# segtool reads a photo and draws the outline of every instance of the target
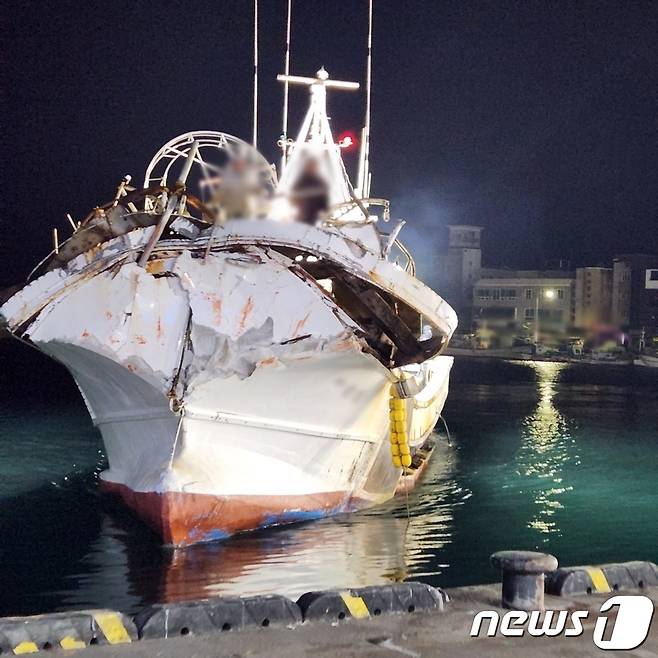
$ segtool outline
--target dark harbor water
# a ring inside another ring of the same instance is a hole
[[[102,445],[73,383],[62,369],[35,352],[13,341],[0,340],[0,615],[24,614],[85,607],[107,607],[131,612],[148,603],[229,594],[281,593],[294,596],[311,589],[381,583],[390,580],[415,579],[444,586],[492,581],[498,576],[488,565],[489,554],[503,548],[537,548],[555,553],[563,564],[658,558],[658,372],[638,368],[493,361],[457,360],[453,369],[452,388],[445,412],[455,445],[450,449],[442,438],[422,485],[406,501],[402,498],[368,512],[255,533],[179,551],[161,547],[156,537],[120,507],[97,494],[96,477],[103,464]]]

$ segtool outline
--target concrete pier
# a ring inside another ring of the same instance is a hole
[[[241,598],[220,598],[148,606],[133,617],[113,610],[88,610],[29,617],[0,619],[0,653],[11,655],[45,652],[69,653],[81,649],[84,656],[123,658],[207,658],[221,656],[259,658],[335,657],[448,656],[452,658],[585,656],[601,655],[601,649],[613,649],[635,658],[658,657],[658,622],[653,619],[658,596],[658,567],[650,561],[558,568],[554,556],[530,552],[508,551],[494,554],[493,561],[508,579],[533,576],[532,587],[512,588],[497,584],[441,590],[422,583],[404,582],[355,589],[308,592],[295,602],[282,596],[270,595]],[[522,604],[534,602],[534,606],[516,606],[517,599]]]
[[[261,629],[216,635],[176,637],[163,640],[144,640],[130,645],[93,647],[83,653],[88,657],[163,658],[208,658],[220,656],[260,658],[270,658],[274,656],[319,658],[326,657],[382,658],[400,656],[418,657],[439,656],[458,658],[504,657],[509,658],[543,657],[598,656],[604,654],[591,640],[595,619],[601,605],[611,594],[596,594],[573,598],[546,596],[545,605],[548,610],[587,610],[592,613],[580,637],[531,637],[526,631],[522,637],[486,637],[486,621],[479,638],[469,637],[475,614],[484,609],[497,611],[502,619],[507,610],[500,607],[500,584],[446,590],[451,601],[442,612],[384,615],[362,620],[351,620],[334,625],[310,621],[291,629]],[[654,619],[647,640],[634,651],[624,652],[635,658],[650,658],[658,655],[658,624]],[[654,587],[642,591],[655,605],[658,601],[658,588]]]

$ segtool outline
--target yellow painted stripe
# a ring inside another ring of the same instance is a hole
[[[18,655],[38,652],[39,650],[37,646],[34,642],[28,641],[23,641],[14,647],[13,651],[14,655]]]
[[[109,611],[102,611],[100,612],[95,612],[93,616],[96,622],[110,644],[130,643],[131,639],[121,620],[120,616],[117,613]]]
[[[602,593],[612,592],[606,577],[602,569],[595,567],[584,567],[590,578],[595,592]]]
[[[75,638],[71,636],[64,636],[60,641],[60,646],[64,649],[68,650],[85,648],[86,646],[85,642],[81,640]]]
[[[349,591],[339,593],[342,599],[352,616],[357,619],[365,618],[370,616],[366,605],[363,599],[359,597],[352,596]]]

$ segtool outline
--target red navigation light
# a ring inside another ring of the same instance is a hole
[[[341,148],[346,151],[350,151],[354,149],[357,145],[357,139],[355,134],[351,131],[344,131],[339,135],[338,139],[338,143]]]

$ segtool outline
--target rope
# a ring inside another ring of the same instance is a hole
[[[184,409],[182,406],[180,409],[180,414],[175,437],[173,444],[168,466],[171,468],[173,464],[173,462],[181,428],[184,415]]]
[[[446,432],[447,438],[447,442],[449,447],[453,447],[453,445],[447,423],[445,419],[441,414],[439,417],[443,423]]]
[[[407,526],[405,530],[405,536],[408,529],[410,522],[410,517],[409,494],[409,488],[407,483],[405,481],[405,488],[404,486],[405,494],[405,500],[407,520]],[[403,477],[406,477],[408,469],[404,468],[403,471]]]

